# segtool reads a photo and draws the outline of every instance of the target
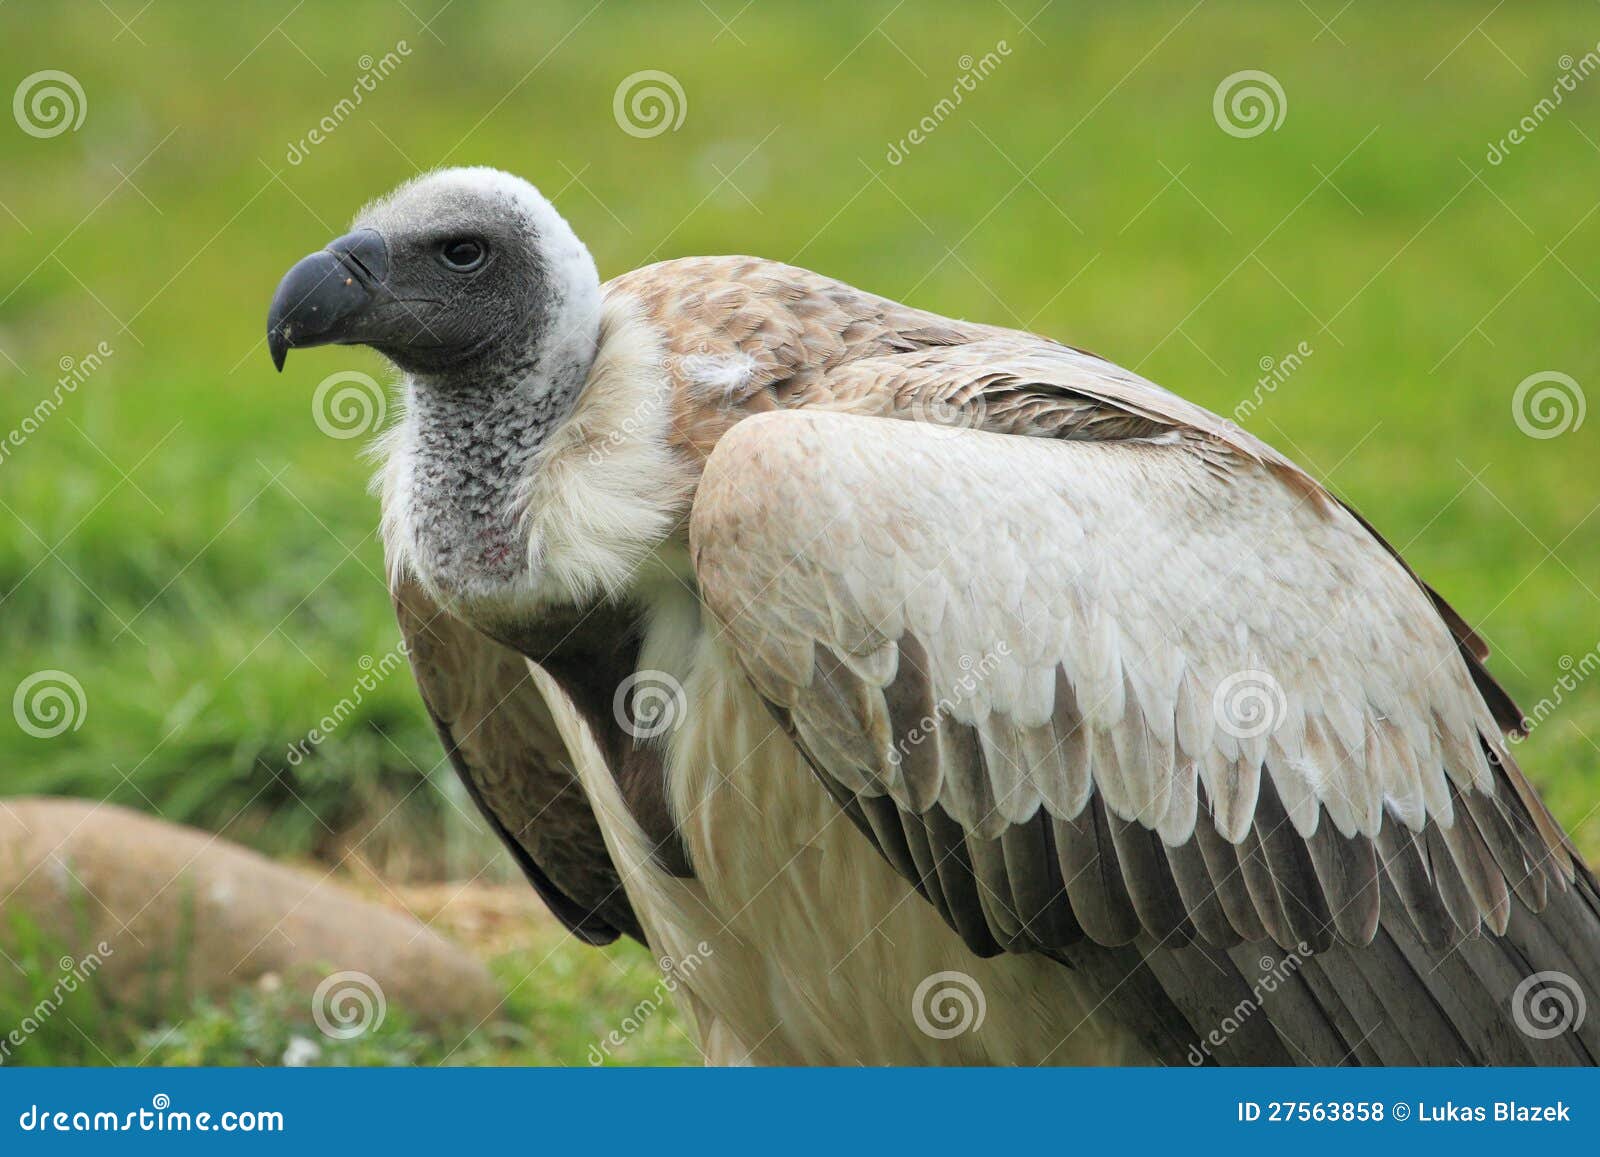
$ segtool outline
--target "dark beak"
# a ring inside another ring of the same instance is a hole
[[[277,287],[270,309],[267,328],[268,345],[275,367],[281,372],[289,349],[357,340],[356,325],[372,306],[394,300],[385,283],[389,268],[388,248],[382,236],[373,229],[362,229],[335,240],[320,252],[309,255],[293,266]]]

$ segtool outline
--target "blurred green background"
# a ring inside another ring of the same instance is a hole
[[[1600,9],[1591,3],[924,3],[445,3],[10,2],[0,9],[0,96],[47,69],[71,74],[81,125],[49,136],[0,117],[0,440],[0,610],[0,693],[42,669],[68,672],[84,689],[80,726],[48,739],[0,726],[4,794],[63,793],[129,803],[292,858],[356,859],[393,879],[507,877],[492,845],[467,819],[407,674],[389,677],[298,766],[286,754],[396,643],[359,441],[328,437],[312,419],[312,390],[336,369],[387,375],[364,350],[293,359],[275,376],[262,343],[266,305],[283,270],[340,231],[363,201],[436,164],[492,164],[529,177],[557,201],[609,276],[662,257],[742,251],[795,262],[936,311],[1042,331],[1091,348],[1239,421],[1308,466],[1363,511],[1494,645],[1493,668],[1527,710],[1547,698],[1554,708],[1521,751],[1527,769],[1590,858],[1600,854],[1600,688],[1580,681],[1600,640],[1600,417],[1576,423],[1600,375],[1600,77]],[[1281,124],[1252,136],[1225,132],[1213,103],[1224,79],[1247,69],[1271,74]],[[648,136],[626,131],[613,106],[625,79],[648,69],[671,75],[682,124]],[[1512,411],[1519,382],[1553,372],[1568,404],[1529,436]],[[579,1031],[524,1055],[583,1062]],[[60,394],[59,408],[29,425],[41,400]]]

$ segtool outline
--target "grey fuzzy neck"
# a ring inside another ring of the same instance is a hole
[[[425,569],[462,593],[487,591],[514,582],[527,571],[528,558],[513,509],[518,491],[550,431],[569,415],[586,381],[595,354],[597,333],[588,328],[544,350],[526,347],[492,353],[467,368],[441,374],[413,375],[408,382],[408,403],[415,429],[411,486],[412,530]]]

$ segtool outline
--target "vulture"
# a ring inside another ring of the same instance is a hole
[[[350,232],[291,266],[270,304],[267,345],[279,370],[292,347],[365,344],[394,364],[404,405],[377,445],[388,584],[424,704],[466,789],[553,913],[584,943],[634,937],[661,959],[708,1064],[1588,1065],[1600,1058],[1600,1016],[1583,1015],[1600,986],[1600,895],[1595,878],[1516,762],[1521,713],[1487,671],[1485,643],[1363,518],[1292,461],[1234,424],[1093,354],[1034,334],[938,316],[777,261],[733,255],[665,260],[601,283],[589,250],[532,184],[491,168],[426,172],[360,211]]]

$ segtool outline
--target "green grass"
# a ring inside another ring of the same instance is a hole
[[[635,943],[620,943],[598,951],[576,942],[549,917],[523,920],[511,941],[486,953],[506,999],[484,1022],[436,1026],[390,999],[379,1018],[351,1004],[344,1011],[360,1020],[330,1020],[334,1030],[350,1029],[352,1036],[321,1031],[305,993],[273,979],[235,990],[225,1000],[181,998],[166,981],[182,970],[183,945],[175,945],[172,968],[150,971],[152,998],[117,1003],[94,978],[103,960],[69,952],[44,936],[27,916],[13,912],[5,923],[5,964],[0,967],[0,1065],[277,1065],[312,1043],[316,1051],[299,1063],[318,1065],[677,1065],[697,1063],[700,1058],[654,960]]]
[[[1305,4],[1051,4],[1028,29],[1000,4],[781,4],[705,5],[452,3],[429,29],[388,0],[288,10],[288,6],[150,5],[125,33],[104,7],[11,0],[0,45],[5,91],[44,67],[71,72],[89,101],[80,130],[37,140],[0,121],[0,433],[17,428],[59,377],[58,363],[108,343],[114,352],[0,468],[0,604],[6,617],[0,693],[47,667],[78,679],[88,706],[80,727],[48,740],[0,727],[7,791],[109,796],[281,852],[358,855],[396,873],[477,872],[489,846],[464,823],[408,677],[392,676],[300,766],[285,754],[395,642],[358,443],[327,438],[311,420],[311,389],[335,369],[385,373],[365,351],[322,352],[273,375],[261,340],[266,305],[281,272],[420,164],[489,163],[524,173],[554,195],[609,275],[661,257],[736,250],[789,259],[934,310],[1041,330],[1096,350],[1226,414],[1255,391],[1262,359],[1313,351],[1245,424],[1315,470],[1366,513],[1495,645],[1494,671],[1529,705],[1600,641],[1600,525],[1594,521],[1600,418],[1547,441],[1526,437],[1511,419],[1512,390],[1539,370],[1569,373],[1594,397],[1600,378],[1600,79],[1588,78],[1498,166],[1485,152],[1552,90],[1564,54],[1580,57],[1600,40],[1592,4],[1397,4],[1348,6],[1326,32]],[[1521,750],[1526,766],[1588,855],[1599,854],[1600,691],[1582,686]],[[1283,126],[1248,140],[1224,135],[1211,115],[1218,81],[1243,68],[1270,71],[1288,95]],[[680,130],[636,140],[613,121],[613,91],[643,68],[671,72],[688,97]],[[299,165],[285,152],[352,90],[363,54],[381,57],[405,39],[410,55]],[[1001,39],[1010,53],[900,165],[885,154]]]

